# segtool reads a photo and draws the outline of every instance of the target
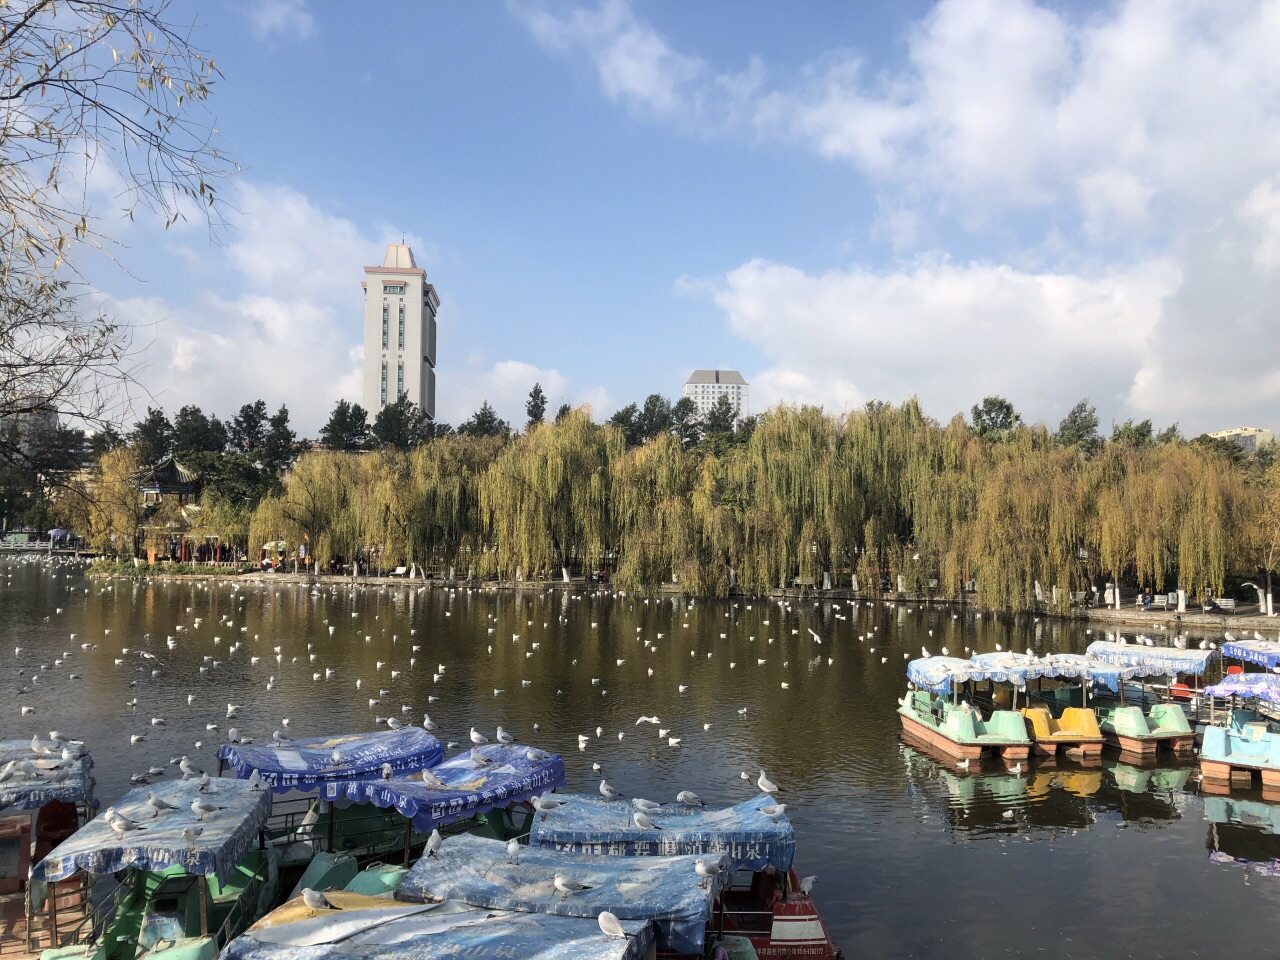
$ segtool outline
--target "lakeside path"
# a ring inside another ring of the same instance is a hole
[[[219,580],[241,582],[310,585],[352,585],[409,588],[473,589],[494,591],[545,590],[551,589],[611,594],[615,592],[608,584],[589,583],[579,578],[567,582],[560,580],[459,580],[398,576],[359,576],[274,572],[231,573],[212,567],[208,573],[152,574],[146,579],[167,580]],[[1074,608],[1064,613],[1050,610],[1018,612],[1013,615],[1110,624],[1117,628],[1192,629],[1201,632],[1271,630],[1280,630],[1280,616],[1268,617],[1257,612],[1257,607],[1244,606],[1241,612],[1222,614],[1137,609],[1130,603],[1121,608]],[[773,590],[769,599],[799,601],[872,602],[944,607],[972,607],[987,613],[992,612],[968,601],[949,598],[888,597],[854,593],[846,588],[820,591],[811,589]],[[680,594],[677,584],[666,584],[658,592],[665,594]],[[136,579],[117,575],[95,577],[106,579]]]

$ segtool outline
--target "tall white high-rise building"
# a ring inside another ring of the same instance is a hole
[[[434,421],[435,415],[435,377],[437,330],[436,317],[440,302],[433,285],[427,282],[425,270],[418,267],[409,245],[388,245],[382,266],[365,266],[364,358],[363,404],[371,422],[383,407],[404,393]]]
[[[684,385],[681,396],[690,398],[694,401],[699,417],[705,417],[721,396],[727,396],[736,411],[735,422],[739,422],[749,416],[748,384],[739,372],[734,370],[695,370]]]

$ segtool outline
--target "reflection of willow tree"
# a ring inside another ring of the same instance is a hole
[[[838,418],[812,408],[778,408],[760,417],[754,433],[743,442],[688,447],[668,431],[627,450],[622,432],[576,410],[514,438],[459,436],[435,439],[407,451],[308,453],[299,460],[281,495],[264,501],[250,524],[250,541],[308,539],[317,560],[379,547],[385,566],[432,561],[485,576],[592,567],[611,554],[618,585],[640,591],[674,581],[694,594],[724,594],[735,580],[744,591],[763,592],[794,580],[819,583],[826,572],[844,585],[855,572],[865,592],[902,575],[910,592],[934,579],[943,593],[953,595],[972,578],[984,605],[1017,610],[1033,607],[1038,583],[1065,608],[1071,594],[1104,577],[1120,582],[1220,590],[1233,566],[1252,575],[1276,565],[1265,549],[1265,509],[1269,475],[1234,462],[1197,443],[1106,444],[1097,454],[1056,442],[1043,427],[1015,426],[991,438],[979,437],[959,416],[944,426],[927,419],[914,399],[900,406],[877,404]]]

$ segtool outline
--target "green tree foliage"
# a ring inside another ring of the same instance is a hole
[[[232,420],[229,429],[229,441],[233,449],[243,452],[249,452],[262,449],[265,445],[269,416],[264,400],[258,400],[253,403],[243,405]]]
[[[543,422],[547,405],[546,396],[540,384],[536,382],[530,392],[526,405],[527,428]]]
[[[319,439],[330,450],[346,451],[363,449],[369,438],[369,430],[367,413],[362,406],[340,399],[336,404],[327,422],[320,430]]]
[[[1005,439],[1018,426],[1022,423],[1021,418],[1016,412],[1011,402],[1002,397],[994,395],[985,397],[980,404],[975,404],[971,411],[973,429],[978,436],[993,441]]]
[[[695,401],[689,397],[681,397],[671,408],[672,431],[684,447],[689,447],[697,444],[701,437],[701,430]]]
[[[1116,444],[1120,444],[1136,448],[1143,448],[1155,444],[1154,430],[1152,421],[1148,419],[1136,422],[1131,418],[1122,424],[1113,424],[1110,442]]]
[[[1060,446],[1076,448],[1091,456],[1101,447],[1102,439],[1099,433],[1100,422],[1095,409],[1086,397],[1075,405],[1060,423],[1054,438]]]
[[[228,434],[226,428],[216,416],[206,416],[198,406],[188,405],[182,407],[173,418],[172,429],[172,440],[175,453],[180,459],[193,453],[220,452],[227,446]]]
[[[608,422],[613,427],[621,434],[628,447],[637,445],[643,441],[638,421],[640,411],[637,404],[631,403],[614,413]]]
[[[636,430],[643,443],[670,431],[674,424],[672,417],[672,404],[659,393],[649,394],[635,419]]]
[[[480,437],[507,437],[510,433],[510,425],[499,417],[486,399],[479,410],[459,426],[457,432],[462,435]]]
[[[567,403],[563,403],[558,409],[555,418],[555,422],[559,423],[572,412],[572,406]]]
[[[386,446],[406,450],[431,438],[431,426],[429,418],[406,394],[401,394],[394,402],[386,405],[378,413],[370,431],[372,443],[378,446]]]
[[[148,407],[145,419],[137,422],[128,436],[129,445],[133,448],[141,464],[153,464],[166,457],[173,447],[174,437],[173,427],[162,409]]]

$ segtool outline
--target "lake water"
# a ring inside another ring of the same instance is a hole
[[[905,653],[1006,649],[1081,652],[1090,639],[1083,624],[1021,620],[914,605],[696,601],[509,591],[196,582],[87,581],[77,565],[11,559],[0,563],[0,664],[8,695],[0,699],[0,740],[57,730],[84,739],[95,758],[99,797],[105,806],[128,790],[128,776],[187,753],[212,770],[229,702],[243,705],[234,723],[243,735],[268,740],[286,716],[296,737],[372,729],[378,714],[417,720],[427,708],[446,739],[466,743],[471,725],[491,736],[499,722],[521,739],[565,756],[570,792],[597,792],[596,762],[623,793],[667,801],[688,788],[715,806],[749,799],[762,766],[779,786],[798,835],[797,869],[818,876],[814,899],[848,957],[1171,957],[1272,954],[1280,932],[1280,878],[1267,875],[1280,855],[1279,838],[1254,823],[1220,823],[1222,802],[1200,797],[1196,766],[1038,765],[1019,778],[997,766],[963,773],[903,744],[895,707],[905,688]],[[640,715],[656,715],[683,742],[671,748]],[[1259,803],[1247,821],[1280,813]],[[330,681],[312,679],[327,667],[337,671]],[[22,704],[37,706],[36,716],[20,716]]]

